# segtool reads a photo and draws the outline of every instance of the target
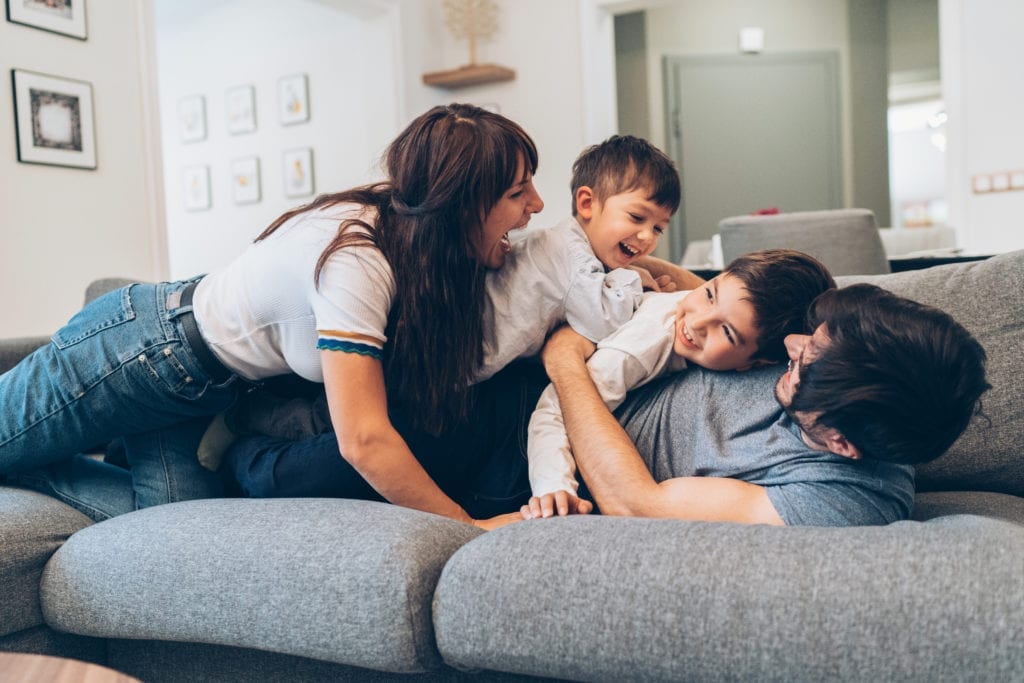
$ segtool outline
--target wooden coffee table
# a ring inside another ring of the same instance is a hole
[[[72,659],[34,654],[0,652],[0,681],[16,681],[20,683],[141,683],[138,679],[100,665]]]

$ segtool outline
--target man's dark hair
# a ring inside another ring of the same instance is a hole
[[[672,160],[664,153],[646,140],[630,135],[615,135],[600,143],[589,147],[580,154],[574,163],[571,184],[573,215],[577,214],[575,195],[579,187],[590,187],[599,201],[603,202],[610,197],[640,188],[648,192],[648,199],[674,213],[678,209],[681,199],[681,187],[678,172]]]
[[[896,295],[874,285],[858,284],[824,293],[813,304],[807,317],[812,330],[824,323],[830,341],[812,361],[800,368],[800,379],[789,409],[818,415],[814,425],[835,428],[866,457],[904,464],[921,464],[941,456],[965,430],[972,417],[981,412],[980,395],[990,387],[985,376],[986,352],[972,335],[945,312]]]
[[[810,305],[822,292],[836,287],[836,283],[826,267],[820,261],[805,253],[788,249],[767,249],[740,256],[731,262],[722,273],[738,279],[746,289],[744,300],[751,302],[754,312],[754,324],[758,331],[757,348],[751,359],[772,362],[784,362],[788,356],[784,343],[786,335],[812,332],[807,327],[807,312]]]

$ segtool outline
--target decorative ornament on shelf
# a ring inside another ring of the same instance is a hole
[[[456,69],[423,74],[423,82],[428,85],[451,89],[515,79],[515,70],[493,64],[477,64],[476,59],[476,49],[478,40],[491,38],[498,30],[498,7],[495,0],[444,0],[443,4],[447,26],[455,37],[468,40],[470,56],[469,63]]]

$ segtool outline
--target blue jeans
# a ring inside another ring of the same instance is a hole
[[[248,385],[235,375],[218,384],[211,379],[185,338],[180,317],[192,308],[180,306],[180,293],[186,282],[154,284],[136,284],[101,296],[80,311],[42,347],[0,377],[0,471],[9,482],[28,486],[54,496],[98,520],[143,507],[181,500],[218,496],[223,492],[220,478],[199,466],[195,450],[210,417],[227,408]],[[117,437],[124,437],[130,472],[78,454]]]
[[[530,497],[526,453],[527,424],[548,379],[539,364],[518,361],[475,388],[470,418],[447,434],[435,436],[416,429],[399,411],[391,410],[390,419],[419,462],[443,491],[461,505],[475,519],[518,510]],[[248,424],[256,433],[237,439],[225,453],[221,471],[238,487],[237,494],[253,497],[338,497],[381,500],[379,495],[340,454],[336,435],[332,430],[295,439],[275,433],[281,423],[317,422],[313,420],[288,419],[282,411],[265,412],[263,428],[259,415],[248,414]]]

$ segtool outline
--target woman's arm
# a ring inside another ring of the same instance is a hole
[[[685,291],[694,289],[704,282],[702,278],[676,264],[654,256],[644,256],[637,259],[633,264],[647,270],[655,279],[667,275],[676,285],[677,291]]]
[[[386,396],[382,366],[378,359],[365,355],[335,351],[320,351],[332,423],[335,429],[341,454],[378,493],[391,503],[441,515],[487,528],[493,528],[500,521],[512,521],[521,516],[516,512],[506,520],[499,517],[477,523],[463,508],[443,492],[424,469],[392,424],[388,416]]]

